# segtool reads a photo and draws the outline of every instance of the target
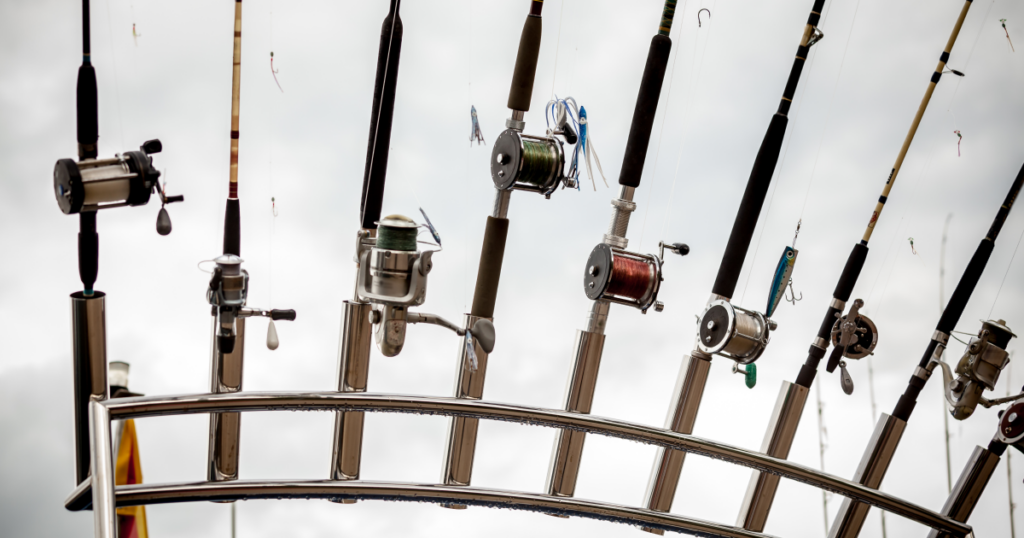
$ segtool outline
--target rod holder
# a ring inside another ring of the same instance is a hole
[[[373,304],[345,301],[343,308],[342,336],[339,353],[338,392],[366,392],[367,385],[370,351],[373,329],[368,317],[373,309]],[[360,471],[361,449],[364,415],[363,411],[341,411],[336,413],[334,436],[334,447],[332,453],[331,476],[333,480],[358,480]]]
[[[107,379],[106,331],[105,326],[105,293],[96,290],[91,296],[85,296],[83,292],[71,293],[74,394],[75,416],[75,451],[76,485],[86,481],[90,475],[89,420],[89,408],[91,402],[104,401],[110,397]]]
[[[448,424],[447,446],[441,480],[444,485],[468,486],[471,482],[479,422],[479,418],[465,417],[451,417]],[[475,370],[471,367],[467,351],[468,339],[460,339],[458,352],[459,362],[458,372],[455,381],[454,394],[455,398],[478,400],[482,398],[489,354],[481,346],[478,340],[472,339],[477,365]],[[463,327],[470,328],[482,319],[493,320],[465,314],[463,320]],[[453,508],[460,508],[465,506],[449,506]]]
[[[211,413],[207,479],[211,481],[238,480],[238,461],[240,433],[240,412]],[[230,353],[225,353],[220,347],[217,318],[214,317],[213,325],[211,363],[211,393],[216,394],[240,392],[242,388],[245,328],[245,318],[236,318],[235,323],[236,332],[234,346]]]
[[[966,523],[978,502],[1001,459],[1000,455],[977,445],[968,460],[954,487],[942,508],[941,514],[960,522]],[[932,529],[929,534],[928,538],[950,538],[950,534]]]

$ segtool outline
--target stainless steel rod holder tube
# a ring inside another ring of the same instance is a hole
[[[468,486],[471,482],[472,472],[479,421],[479,418],[463,417],[451,417],[449,421],[447,447],[442,476],[442,484],[449,485]],[[466,339],[461,337],[458,351],[459,363],[454,392],[456,398],[478,400],[482,399],[488,359],[488,354],[482,349],[477,340],[473,339],[474,349],[477,359],[477,367],[475,371],[471,369],[466,353]],[[485,319],[467,313],[464,317],[464,327],[471,328],[478,320]]]
[[[107,370],[105,318],[105,296],[103,292],[96,291],[92,296],[85,296],[83,292],[71,293],[75,427],[75,450],[76,484],[80,484],[89,478],[91,461],[89,438],[90,434],[89,417],[91,402],[103,401],[109,398],[109,389],[107,381]]]
[[[208,480],[213,481],[238,480],[239,443],[240,437],[240,413],[214,413],[210,415],[210,441],[208,455]],[[211,360],[211,392],[215,394],[238,392],[242,390],[242,382],[245,334],[245,318],[238,317],[235,322],[236,330],[236,340],[232,353],[223,353],[219,348],[217,333],[217,317],[213,322],[213,330]]]
[[[906,422],[898,418],[883,413],[880,417],[866,450],[852,480],[869,488],[878,489],[890,464],[906,426]],[[828,538],[855,538],[859,534],[871,506],[844,497],[843,502],[830,530]]]
[[[342,336],[339,353],[339,392],[366,392],[371,344],[373,328],[369,321],[369,315],[373,308],[371,304],[345,300],[343,309]],[[364,414],[360,411],[344,411],[336,413],[334,436],[334,447],[332,453],[331,475],[333,480],[354,480],[359,478]]]
[[[565,410],[570,412],[590,414],[605,338],[605,334],[589,331],[577,331],[575,343],[574,366],[566,389]],[[585,437],[585,433],[572,430],[559,430],[555,440],[553,453],[549,465],[546,489],[549,495],[564,496],[573,496],[578,475]],[[608,304],[600,301],[595,304],[595,311],[599,304],[603,304],[606,313]],[[603,316],[593,313],[591,319]]]
[[[980,446],[976,446],[942,509],[941,514],[960,522],[966,523],[978,502],[1001,459],[1000,455]],[[950,538],[950,534],[932,529],[929,534],[929,538]]]
[[[109,411],[102,403],[94,401],[89,403],[88,412],[89,434],[92,451],[91,461],[93,470],[91,479],[92,501],[92,508],[94,515],[94,538],[117,538],[115,487],[115,475],[110,427],[111,423]]]
[[[691,434],[693,429],[711,366],[711,357],[695,350],[691,355],[684,357],[672,398],[675,405],[669,412],[666,418],[665,428],[678,433]],[[660,447],[658,451],[645,496],[644,506],[651,510],[667,512],[671,509],[686,454],[685,452]],[[658,534],[662,534],[654,529],[643,529]]]
[[[761,447],[761,452],[773,457],[787,459],[810,391],[807,387],[783,381],[773,412],[770,425],[765,434]],[[753,471],[736,524],[748,530],[763,531],[779,484],[779,476],[759,471]]]

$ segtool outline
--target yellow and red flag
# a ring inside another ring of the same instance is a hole
[[[124,422],[121,432],[116,462],[115,485],[141,484],[143,481],[141,463],[134,422],[131,418]],[[139,506],[117,508],[119,533],[119,538],[148,538],[145,507]]]

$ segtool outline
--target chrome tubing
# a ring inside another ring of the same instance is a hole
[[[784,381],[781,387],[768,429],[761,445],[761,452],[776,458],[787,459],[810,391],[807,387]],[[753,471],[736,524],[748,530],[763,531],[779,484],[779,476],[758,471]]]
[[[447,447],[441,481],[444,485],[467,486],[471,483],[473,465],[479,422],[479,418],[453,417],[449,421]],[[458,352],[460,360],[454,391],[454,398],[478,400],[482,399],[488,359],[488,355],[481,347],[477,339],[472,339],[477,359],[477,368],[474,370],[469,367],[469,360],[466,356],[466,339],[461,337]],[[463,326],[469,328],[482,318],[465,313]]]
[[[307,499],[322,498],[331,499],[358,499],[456,504],[530,511],[555,515],[576,516],[625,524],[652,526],[671,531],[719,538],[771,538],[766,535],[716,523],[670,514],[665,514],[603,502],[548,496],[540,494],[466,487],[380,482],[346,481],[262,481],[243,480],[230,483],[211,483],[145,484],[117,487],[118,506],[203,501],[222,501],[293,498]]]
[[[373,327],[368,320],[373,304],[349,301],[345,301],[343,311],[342,339],[339,352],[339,380],[338,391],[343,393],[366,392]],[[332,453],[331,475],[334,480],[354,480],[359,479],[364,412],[337,412],[336,417],[334,435],[335,442]]]
[[[75,443],[75,460],[76,484],[81,484],[89,479],[91,459],[89,449],[90,443],[89,417],[91,402],[109,400],[109,389],[107,381],[107,370],[105,318],[105,293],[97,291],[89,297],[80,291],[71,294],[74,395]]]
[[[240,431],[240,414],[233,412],[226,413],[214,413],[210,415],[210,431],[208,457],[208,480],[213,481],[238,480],[238,466]],[[242,391],[242,382],[245,330],[245,318],[240,317],[236,319],[236,341],[231,353],[222,353],[219,346],[217,319],[215,315],[213,323],[213,329],[211,359],[211,393],[215,394],[236,393]]]
[[[711,366],[711,357],[695,349],[691,355],[684,357],[672,398],[675,405],[666,418],[665,428],[675,432],[688,435],[692,432]],[[685,452],[664,447],[658,450],[645,496],[644,506],[653,511],[667,512],[671,509],[686,454]]]
[[[942,509],[942,514],[955,520],[966,523],[978,502],[1001,459],[1000,455],[980,446],[976,446]],[[933,529],[929,534],[929,538],[946,538],[951,535]]]
[[[114,419],[224,412],[304,410],[392,412],[411,414],[472,417],[563,429],[573,429],[692,453],[772,473],[869,504],[927,526],[949,532],[956,536],[966,536],[971,530],[970,526],[875,489],[798,464],[734,446],[649,426],[566,411],[462,399],[362,393],[317,392],[309,393],[257,393],[198,394],[157,397],[136,397],[111,400],[102,403]]]
[[[117,538],[115,490],[115,474],[111,433],[111,420],[109,410],[100,402],[94,401],[89,404],[89,436],[92,449],[92,474],[91,483],[95,538]]]
[[[883,413],[880,417],[867,448],[855,473],[853,481],[872,489],[878,489],[892,460],[907,423],[899,418]],[[860,503],[849,498],[845,498],[829,532],[829,538],[854,538],[859,534],[871,506]]]

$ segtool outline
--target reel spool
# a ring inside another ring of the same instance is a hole
[[[952,405],[951,414],[956,420],[963,420],[971,416],[982,399],[983,390],[994,390],[1000,374],[1010,360],[1006,348],[1011,338],[1016,336],[1005,324],[1004,320],[984,321],[977,337],[972,337],[955,370],[957,376],[947,388]]]
[[[657,312],[663,311],[665,305],[656,299],[663,279],[662,269],[664,251],[665,247],[680,255],[686,255],[689,251],[689,246],[679,243],[671,245],[659,244],[661,250],[659,256],[647,255],[629,252],[601,242],[593,249],[588,259],[584,276],[584,291],[591,300],[601,300],[638,308],[644,314],[652,305]]]
[[[777,327],[776,323],[760,313],[736,306],[725,300],[715,300],[710,303],[700,317],[698,324],[698,339],[697,344],[700,350],[706,353],[724,356],[744,365],[752,363],[760,357],[770,340],[770,332]]]
[[[233,254],[224,254],[212,260],[215,265],[207,292],[207,299],[213,308],[212,314],[216,317],[218,346],[221,353],[230,354],[234,350],[237,332],[235,323],[238,318],[255,316],[270,317],[271,321],[268,330],[267,346],[271,351],[279,347],[276,329],[273,324],[273,320],[295,320],[297,314],[292,309],[276,309],[265,311],[246,307],[249,275],[241,266],[244,260]]]
[[[564,175],[565,158],[561,140],[554,137],[540,137],[523,134],[514,129],[507,129],[499,135],[492,150],[491,169],[492,180],[499,190],[523,190],[540,193],[549,198],[560,184],[569,187],[576,187],[576,181]]]
[[[58,159],[54,169],[54,189],[57,202],[64,215],[127,206],[147,205],[154,190],[158,193],[163,204],[184,201],[184,196],[166,196],[159,183],[161,173],[153,167],[151,155],[162,151],[162,143],[155,139],[146,142],[140,147],[140,151],[129,151],[111,158],[86,160],[78,162],[71,159]],[[170,234],[171,224],[166,212],[162,207],[157,226],[160,235]]]

